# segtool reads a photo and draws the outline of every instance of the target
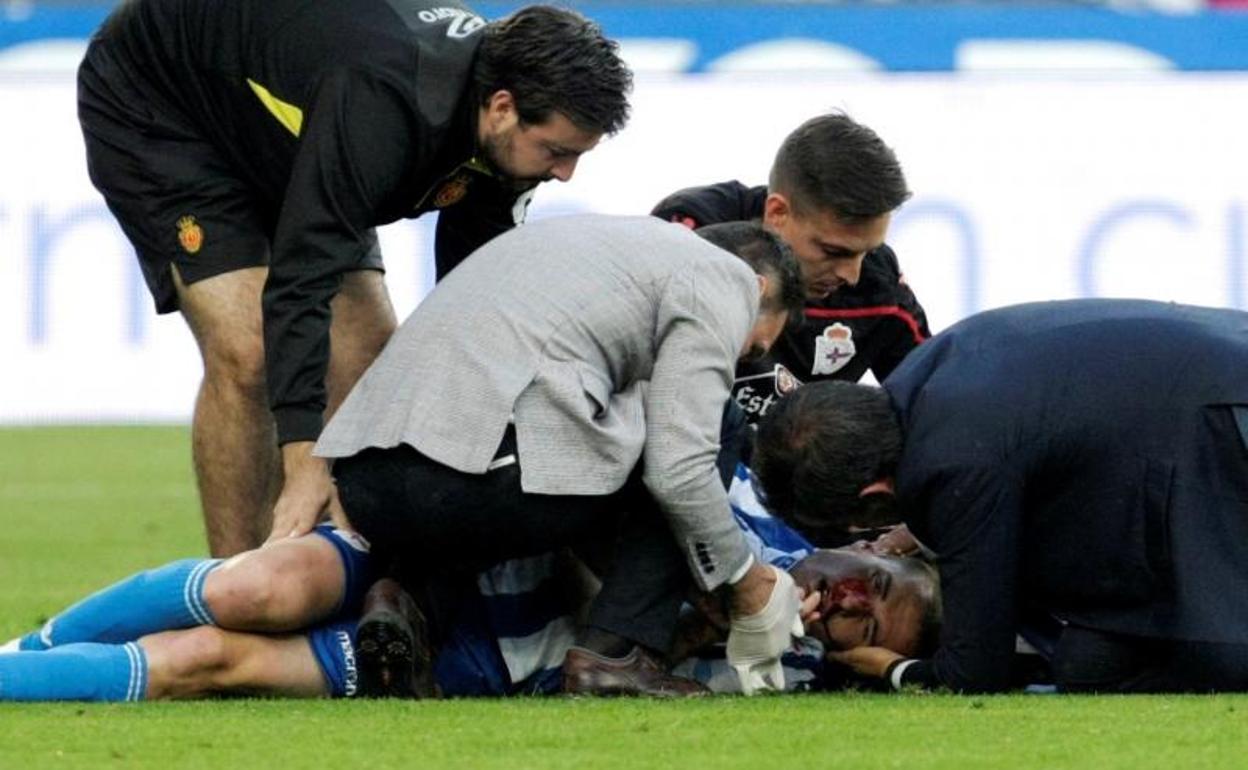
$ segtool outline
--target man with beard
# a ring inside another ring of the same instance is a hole
[[[199,346],[205,370],[193,421],[193,452],[210,549],[222,557],[256,546],[271,529],[271,538],[307,533],[324,511],[338,512],[327,464],[310,454],[325,415],[332,412],[396,327],[383,279],[375,226],[438,210],[437,271],[441,278],[480,244],[522,221],[532,191],[541,180],[571,178],[580,156],[626,123],[631,75],[599,28],[573,12],[535,5],[489,24],[455,0],[352,0],[314,4],[298,0],[130,0],[119,7],[94,37],[79,71],[79,108],[91,177],[133,244],[159,313],[181,310]]]
[[[943,686],[962,691],[994,691],[1009,686],[1016,633],[1049,656],[1058,688],[1067,691],[1248,691],[1248,595],[1240,589],[1248,580],[1248,313],[1132,300],[1084,300],[1025,305],[989,311],[962,321],[917,349],[879,388],[826,382],[802,388],[775,408],[761,426],[752,462],[772,510],[801,529],[876,526],[903,518],[916,539],[936,553],[946,613],[940,647],[931,657],[914,659],[866,646],[839,657],[865,674],[887,677],[895,685]],[[861,504],[865,496],[896,500],[896,510]]]

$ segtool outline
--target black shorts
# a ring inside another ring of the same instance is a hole
[[[276,205],[262,201],[225,156],[177,106],[162,98],[137,67],[115,52],[106,34],[95,37],[78,71],[79,119],[84,135],[90,177],[134,247],[158,314],[178,310],[178,300],[170,267],[175,264],[183,282],[189,284],[231,271],[270,264],[270,239],[276,223]],[[357,269],[383,269],[376,249],[367,252]]]

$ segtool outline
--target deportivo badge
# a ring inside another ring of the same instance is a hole
[[[177,222],[178,234],[178,240],[183,249],[187,252],[193,254],[197,253],[203,245],[204,237],[204,232],[193,216],[182,216]]]
[[[856,353],[852,329],[839,322],[826,327],[821,335],[816,338],[812,375],[831,375],[847,365]]]
[[[433,200],[433,206],[440,209],[448,207],[462,200],[467,193],[470,185],[470,177],[466,174],[459,174],[442,184],[436,193]]]

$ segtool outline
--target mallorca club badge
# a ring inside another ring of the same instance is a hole
[[[204,239],[204,233],[201,227],[196,221],[194,216],[188,215],[182,217],[177,221],[178,235],[178,240],[183,249],[188,253],[195,254],[201,249]]]
[[[815,349],[812,370],[812,375],[831,375],[847,365],[856,353],[856,349],[851,328],[839,322],[826,327],[823,332],[815,341]]]
[[[465,173],[460,173],[444,182],[437,191],[433,199],[433,207],[441,209],[453,205],[463,199],[467,193],[470,183],[470,177]]]

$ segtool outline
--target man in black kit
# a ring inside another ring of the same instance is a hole
[[[774,161],[768,186],[748,187],[736,181],[678,191],[657,205],[651,214],[692,227],[727,221],[759,219],[788,243],[799,259],[808,291],[804,322],[785,331],[767,358],[739,365],[732,396],[751,422],[757,421],[775,401],[804,382],[828,379],[858,381],[868,369],[881,382],[911,349],[930,336],[925,314],[903,277],[894,251],[884,243],[892,212],[911,196],[895,154],[871,129],[840,113],[831,113],[807,121],[785,139]]]
[[[200,348],[205,370],[193,424],[194,458],[211,551],[220,557],[245,550],[263,541],[272,512],[271,538],[302,534],[326,511],[340,513],[326,464],[309,453],[322,425],[395,329],[374,226],[439,210],[436,246],[439,279],[482,243],[522,221],[532,191],[540,181],[570,179],[580,156],[626,123],[631,74],[597,26],[572,12],[536,5],[489,23],[455,0],[128,0],[108,19],[93,40],[79,72],[79,106],[91,177],[134,246],[159,313],[181,310]]]

